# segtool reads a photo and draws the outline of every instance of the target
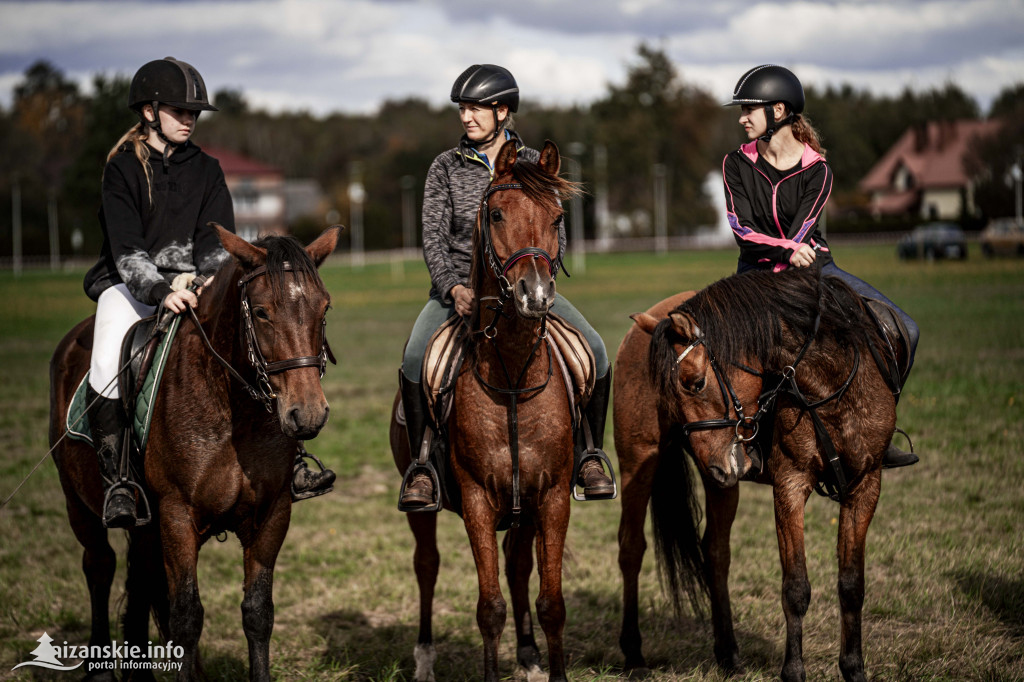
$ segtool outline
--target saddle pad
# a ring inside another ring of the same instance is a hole
[[[592,393],[596,377],[596,370],[594,356],[587,341],[579,331],[564,319],[550,312],[547,316],[548,335],[560,353],[570,376],[574,391],[575,404],[585,408]]]
[[[176,314],[156,349],[152,365],[147,373],[135,403],[135,409],[132,416],[132,426],[140,453],[144,454],[152,418],[155,401],[171,346],[180,324],[181,316]],[[68,437],[92,444],[91,431],[87,414],[86,387],[90,372],[86,372],[85,376],[77,388],[68,408],[67,421]]]
[[[463,323],[462,318],[456,315],[451,317],[443,323],[433,335],[427,345],[422,366],[422,386],[426,396],[429,413],[442,422],[447,417],[450,401],[445,400],[450,395],[458,373],[468,336],[466,327]]]

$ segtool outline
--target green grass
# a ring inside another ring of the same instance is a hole
[[[881,499],[869,536],[864,627],[866,667],[874,680],[1024,680],[1024,413],[1024,262],[982,259],[975,249],[966,262],[900,263],[889,246],[840,247],[840,265],[877,286],[914,316],[923,331],[917,362],[899,409],[900,425],[912,434],[923,461],[910,469],[885,472]],[[275,576],[276,623],[271,648],[273,676],[290,680],[411,680],[418,613],[410,532],[395,506],[399,477],[389,458],[387,426],[402,346],[430,286],[423,263],[370,266],[358,271],[332,261],[322,271],[334,301],[328,335],[339,362],[324,379],[333,414],[325,431],[309,446],[340,474],[334,494],[297,505]],[[9,672],[30,653],[44,629],[58,642],[86,643],[90,613],[78,545],[67,523],[56,471],[48,459],[0,515],[0,679],[63,679],[68,673]],[[0,273],[0,496],[6,497],[46,452],[47,361],[60,336],[94,308],[81,291],[82,273],[26,273],[18,279]],[[621,611],[616,539],[619,504],[573,503],[564,585],[568,611],[566,638],[571,677],[579,681],[617,678],[623,661],[617,643]],[[683,289],[699,288],[735,269],[734,250],[649,255],[629,254],[589,256],[586,269],[558,286],[601,332],[612,356],[631,322],[627,316]],[[736,628],[747,672],[737,680],[773,679],[782,665],[784,623],[770,489],[745,483],[734,533],[731,590]],[[446,513],[438,526],[443,563],[434,606],[438,680],[477,680],[483,658],[475,621],[476,573],[460,520]],[[201,647],[211,680],[244,678],[248,660],[240,620],[242,570],[239,543],[231,535],[226,543],[208,542],[200,556],[200,588],[206,615]],[[814,496],[807,505],[807,560],[814,596],[805,623],[804,653],[810,680],[836,680],[839,632],[835,557],[836,505]],[[649,552],[641,583],[641,626],[654,680],[725,680],[713,663],[711,624],[688,617],[676,621],[662,596]],[[514,673],[511,623],[503,637],[502,675]],[[112,609],[123,591],[123,565],[115,583]],[[112,534],[116,548],[124,548],[123,536]]]

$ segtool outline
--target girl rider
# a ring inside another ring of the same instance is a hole
[[[208,222],[215,221],[232,231],[234,227],[233,205],[219,163],[190,141],[200,112],[218,110],[210,104],[202,76],[189,64],[169,57],[142,65],[131,82],[128,105],[141,121],[124,134],[109,152],[102,180],[102,205],[99,216],[104,238],[99,261],[86,273],[84,291],[97,303],[87,397],[89,422],[99,458],[106,499],[103,517],[104,526],[126,528],[136,525],[136,495],[120,474],[127,416],[120,402],[116,378],[122,337],[137,320],[152,315],[159,305],[178,314],[198,304],[197,294],[185,289],[172,292],[171,283],[178,275],[197,273],[209,277],[229,258]],[[297,459],[295,482],[301,488],[330,486],[334,472],[311,472]]]
[[[817,223],[832,189],[832,172],[826,161],[816,131],[802,115],[805,99],[801,83],[791,71],[778,65],[762,65],[749,70],[738,81],[731,100],[725,106],[740,105],[739,123],[743,126],[749,142],[724,157],[723,169],[728,220],[740,249],[737,273],[755,269],[770,269],[775,272],[791,267],[807,267],[819,262],[823,275],[836,275],[863,296],[885,302],[897,312],[908,330],[911,351],[907,366],[912,365],[919,336],[918,326],[908,315],[870,285],[838,267]],[[883,460],[885,467],[909,466],[919,460],[915,454],[901,451],[890,443]]]
[[[520,158],[536,163],[540,153],[523,145],[512,128],[512,114],[518,110],[519,90],[513,75],[503,67],[486,64],[471,66],[456,79],[451,92],[451,100],[459,105],[459,115],[465,133],[456,147],[437,156],[428,171],[423,200],[423,248],[432,283],[428,301],[417,318],[405,349],[400,376],[401,391],[410,446],[415,457],[424,436],[427,408],[420,381],[424,352],[431,335],[452,315],[470,316],[476,302],[473,290],[467,287],[471,264],[472,241],[480,200],[493,177],[492,161],[507,140],[516,139]],[[552,311],[567,320],[585,336],[593,352],[598,378],[586,410],[596,450],[602,447],[610,380],[610,365],[602,339],[584,318],[565,298],[558,294]],[[587,499],[609,498],[615,489],[596,454],[588,458],[584,452],[579,474]],[[434,481],[424,471],[415,469],[405,474],[410,477],[400,501],[400,508],[427,507],[435,500]],[[565,247],[564,226],[559,227],[560,251]]]

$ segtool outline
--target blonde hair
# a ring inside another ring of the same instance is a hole
[[[125,133],[115,144],[108,153],[106,160],[108,164],[118,153],[129,150],[129,145],[143,168],[146,175],[149,202],[152,207],[152,188],[153,180],[151,167],[149,163],[150,149],[146,144],[149,134],[148,128],[140,122],[136,124]]]
[[[791,126],[793,135],[796,140],[809,146],[816,152],[822,156],[825,156],[825,150],[822,146],[820,140],[819,135],[809,120],[802,114],[794,114]]]

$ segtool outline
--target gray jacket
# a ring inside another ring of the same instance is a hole
[[[422,226],[424,259],[431,275],[432,287],[429,294],[450,302],[450,290],[457,284],[468,285],[472,259],[472,238],[475,228],[480,201],[492,178],[492,171],[485,158],[476,153],[475,149],[463,147],[467,153],[464,157],[459,148],[453,148],[437,156],[429,168],[425,184],[422,214]],[[531,148],[519,147],[519,159],[536,163],[539,159],[539,152]],[[564,225],[559,227],[559,249],[564,252],[565,238]]]

